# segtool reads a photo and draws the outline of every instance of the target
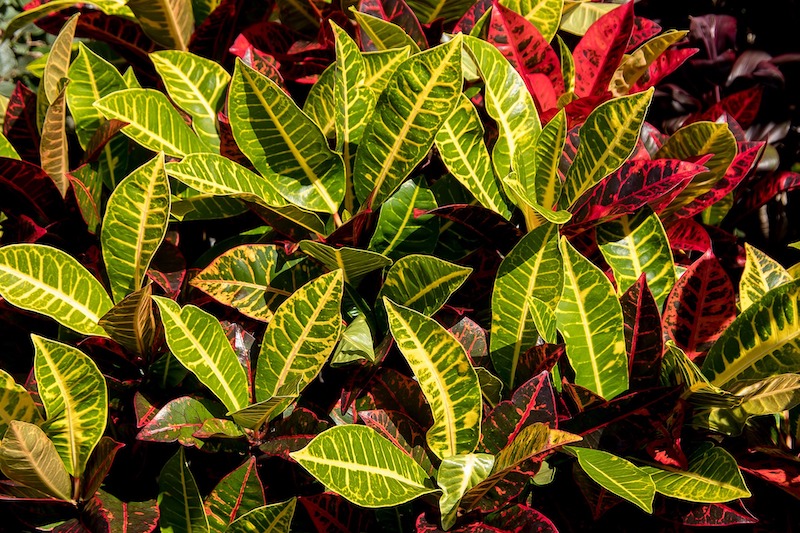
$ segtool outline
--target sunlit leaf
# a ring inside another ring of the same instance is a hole
[[[461,455],[444,458],[438,470],[436,480],[443,493],[438,502],[442,517],[442,527],[447,530],[454,525],[459,502],[462,496],[470,489],[485,479],[490,473],[494,464],[495,456],[479,453]]]
[[[783,284],[791,282],[793,278],[779,263],[748,243],[745,242],[746,260],[739,286],[739,301],[742,312],[762,297],[770,290]]]
[[[443,306],[447,300],[466,280],[472,271],[470,267],[463,267],[440,259],[435,256],[415,255],[407,256],[397,261],[389,270],[378,297],[384,296],[401,305],[415,310],[427,316],[431,316]]]
[[[241,516],[231,523],[226,531],[230,533],[289,533],[296,505],[296,497],[285,502],[277,503],[264,506],[254,509]]]
[[[183,446],[175,455],[167,461],[160,473],[159,480],[158,506],[160,511],[160,521],[161,531],[168,533],[209,533],[209,527],[208,518],[205,513],[202,500],[195,480],[187,465]]]
[[[147,35],[158,43],[169,49],[186,50],[194,28],[194,20],[191,0],[128,0],[127,4]]]
[[[620,497],[633,503],[645,511],[652,514],[653,510],[653,501],[656,490],[655,485],[646,471],[637,467],[628,461],[605,451],[587,448],[567,447],[566,449],[577,456],[580,466],[587,475],[607,490]]]
[[[61,500],[71,500],[71,480],[55,447],[45,433],[36,425],[19,420],[11,420],[0,446],[0,470],[8,478]]]

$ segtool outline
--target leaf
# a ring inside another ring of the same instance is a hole
[[[586,474],[605,489],[634,504],[652,515],[652,505],[656,489],[655,485],[646,471],[637,467],[628,461],[605,451],[586,448],[569,447],[565,449],[577,456],[580,466]]]
[[[175,455],[167,461],[160,473],[159,480],[158,506],[160,511],[160,521],[161,531],[168,533],[208,533],[209,525],[200,494],[194,478],[185,460],[184,448],[182,446]]]
[[[639,468],[649,474],[653,481],[658,492],[670,497],[694,502],[711,503],[727,502],[740,498],[748,498],[752,495],[747,488],[735,460],[727,451],[708,442],[702,442],[689,456],[689,467],[686,472],[662,465],[658,468],[647,466]]]
[[[360,315],[347,325],[342,334],[341,340],[336,347],[331,359],[331,366],[342,365],[364,359],[371,362],[375,361],[375,355],[373,347],[374,342],[370,328],[365,315]]]
[[[125,444],[116,441],[110,437],[104,435],[95,448],[87,463],[82,480],[82,486],[80,487],[81,497],[84,500],[90,499],[97,492],[109,473],[117,453]]]
[[[264,424],[283,412],[289,407],[299,393],[295,392],[282,395],[274,396],[266,400],[258,402],[231,413],[237,424],[250,429],[260,429]],[[290,384],[286,389],[292,388]]]
[[[742,312],[762,297],[770,290],[779,286],[793,281],[792,277],[779,263],[748,243],[745,242],[746,260],[739,286],[739,301]]]
[[[264,506],[254,509],[240,517],[236,521],[232,522],[226,531],[232,533],[247,533],[256,531],[266,533],[289,533],[292,519],[294,514],[296,503],[296,498],[293,498],[288,501]]]
[[[44,432],[37,425],[19,420],[13,420],[8,423],[8,428],[0,446],[0,469],[4,475],[10,479],[59,499],[67,501],[71,500],[71,480],[53,444]]]
[[[646,275],[647,283],[660,310],[676,281],[675,269],[669,242],[660,219],[646,206],[633,215],[626,215],[614,221],[597,226],[597,237],[598,245],[605,259],[612,268],[617,287],[618,294],[623,293],[637,281],[642,274]]]
[[[352,11],[358,27],[360,41],[364,51],[384,51],[394,49],[401,49],[408,47],[412,53],[418,53],[420,49],[419,45],[401,28],[393,23],[371,15],[358,11]]]
[[[208,145],[218,149],[220,144],[216,123],[217,113],[221,110],[230,77],[221,65],[215,62],[190,53],[176,50],[165,50],[151,54],[150,58],[159,74],[172,101],[191,116],[193,131]]]
[[[699,401],[705,406],[732,407],[740,403],[741,399],[730,393],[719,388],[711,383],[698,367],[673,341],[667,339],[662,360],[661,375],[661,385],[668,386],[683,386],[686,390],[683,396],[692,396],[695,401]]]
[[[291,385],[300,391],[315,378],[332,352],[341,335],[342,323],[340,308],[344,283],[342,271],[336,270],[307,283],[286,299],[276,311],[264,335],[255,375],[255,396],[257,401],[262,402],[280,394],[283,387]]]
[[[580,130],[580,141],[575,158],[567,173],[565,184],[559,204],[563,209],[572,206],[581,195],[620,167],[630,155],[636,146],[641,128],[653,94],[652,89],[644,92],[611,100],[597,107],[588,117]]]
[[[170,209],[170,187],[164,168],[163,154],[159,154],[126,177],[113,191],[106,206],[101,235],[101,247],[114,301],[118,303],[129,294],[141,288],[151,261],[166,234]]]
[[[537,29],[542,35],[545,41],[550,42],[553,38],[558,30],[563,8],[564,0],[500,0],[500,4],[523,16],[527,20],[535,25]]]
[[[335,95],[335,64],[331,64],[320,74],[317,80],[310,89],[302,108],[303,112],[317,124],[323,134],[327,138],[334,139],[336,134],[335,129],[335,120],[336,110],[334,101]]]
[[[225,413],[219,409],[219,404],[206,400],[198,400],[188,396],[184,396],[172,400],[162,407],[158,412],[141,430],[136,436],[136,440],[154,442],[178,442],[184,446],[194,446],[201,449],[204,445],[203,441],[193,436],[202,428],[205,421]]]
[[[156,332],[155,318],[152,309],[152,285],[148,283],[145,287],[130,294],[112,308],[100,319],[99,324],[108,334],[112,339],[134,355],[145,358],[149,355],[152,349]]]
[[[426,316],[432,316],[446,303],[449,298],[466,280],[472,272],[471,268],[457,265],[432,256],[414,254],[405,257],[397,261],[389,270],[378,296],[387,298],[401,305],[412,309]]]
[[[392,260],[382,254],[356,248],[347,247],[335,248],[315,241],[303,240],[299,246],[301,250],[321,263],[330,270],[341,269],[346,282],[356,284],[365,274],[392,265]]]
[[[10,142],[4,135],[0,134],[0,157],[14,159],[19,160],[20,156]]]
[[[494,456],[488,454],[476,453],[444,458],[438,470],[436,480],[443,493],[439,501],[439,507],[442,518],[442,526],[445,530],[450,528],[455,524],[459,500],[470,489],[485,479],[490,474],[495,460]]]
[[[576,251],[566,239],[562,238],[561,249],[564,260],[564,288],[556,312],[558,327],[565,339],[567,355],[576,375],[574,382],[607,399],[611,399],[628,389],[628,373],[622,310],[610,282],[598,268]]]
[[[327,487],[357,505],[369,508],[395,506],[436,491],[430,485],[427,475],[415,461],[367,426],[351,425],[333,427],[317,435],[305,448],[289,455]]]
[[[563,281],[563,266],[557,243],[557,226],[549,224],[535,229],[529,233],[508,253],[499,267],[492,295],[492,327],[490,339],[490,353],[495,370],[509,391],[514,389],[518,362],[520,357],[538,341],[538,324],[531,308],[539,305],[534,300],[545,303],[550,310],[554,310],[562,291]]]
[[[342,158],[328,148],[327,140],[319,128],[276,83],[245,65],[238,60],[228,96],[228,106],[233,134],[238,146],[262,175],[269,176],[284,197],[299,207],[313,211],[336,213],[345,193],[345,174]]]
[[[629,380],[632,389],[645,389],[658,384],[663,348],[663,340],[660,325],[660,309],[647,285],[646,275],[643,275],[620,296],[620,302],[623,313],[625,329],[626,350],[628,354],[630,374]]]
[[[206,498],[204,504],[208,518],[211,531],[224,532],[231,523],[254,509],[265,505],[264,490],[256,470],[256,459],[252,456],[249,460],[223,478]]]
[[[684,31],[669,30],[662,34],[644,43],[629,55],[623,58],[613,75],[609,85],[612,95],[617,96],[630,93],[632,87],[641,77],[645,75],[650,65],[672,45],[684,38],[688,32]]]
[[[40,124],[44,118],[49,105],[56,101],[59,95],[63,90],[62,79],[66,77],[69,69],[72,47],[79,15],[75,13],[63,25],[59,31],[50,49],[46,62],[40,85],[42,89],[37,92],[37,116]],[[63,110],[63,100],[60,106]]]
[[[470,0],[406,0],[408,4],[415,12],[423,24],[429,24],[438,19],[442,19],[446,22],[453,22],[459,19],[467,10],[473,2]]]
[[[800,281],[796,280],[772,290],[741,313],[727,328],[710,349],[703,363],[702,371],[713,384],[725,388],[734,383],[745,380],[759,380],[778,374],[798,372],[796,353],[800,346]]]
[[[0,249],[0,295],[13,305],[48,316],[63,325],[83,335],[108,336],[98,324],[99,320],[113,305],[101,284],[74,258],[61,250],[38,244],[10,244]]]
[[[478,377],[483,398],[492,408],[502,401],[503,393],[503,384],[501,380],[484,367],[474,366],[475,370]]]
[[[368,531],[374,521],[374,512],[351,505],[343,497],[331,492],[311,496],[300,497],[299,501],[303,506],[317,531],[325,531],[331,533],[349,533],[355,531]]]
[[[170,156],[181,157],[193,153],[211,151],[209,147],[189,128],[164,94],[152,89],[128,89],[112,93],[95,102],[94,106],[107,118],[119,120],[129,124],[120,131],[146,148],[156,152],[161,151]]]
[[[63,88],[56,96],[48,107],[42,127],[42,134],[40,148],[40,156],[42,168],[55,183],[64,198],[69,187],[69,181],[66,175],[69,170],[69,161],[65,123],[66,115],[66,108],[64,90]]]
[[[592,2],[585,2],[581,0],[565,0],[564,5],[564,11],[559,29],[575,35],[584,35],[592,24],[604,15],[618,7],[618,4],[604,4]]]
[[[17,384],[12,376],[0,368],[0,438],[4,435],[9,424],[15,420],[40,425],[43,420],[30,395],[26,389],[22,386]]]
[[[404,0],[362,0],[359,4],[359,11],[385,21],[391,22],[404,30],[414,41],[418,45],[420,49],[424,49],[428,47],[427,40],[423,29],[416,15]]]
[[[433,413],[434,424],[426,435],[428,445],[435,454],[441,458],[473,451],[479,442],[482,407],[481,391],[477,376],[463,348],[451,334],[435,321],[411,309],[397,305],[384,297],[383,301],[386,308],[391,332],[399,348],[415,375]]]
[[[107,510],[108,521],[111,532],[140,533],[151,533],[157,529],[159,521],[159,509],[155,500],[139,502],[124,502],[100,489],[96,495],[101,507]]]
[[[484,130],[478,111],[466,96],[462,94],[456,108],[440,128],[435,137],[436,148],[448,169],[454,176],[483,206],[496,212],[508,220],[511,215],[511,209],[503,195],[493,171],[489,154],[484,141]]]
[[[128,0],[127,5],[131,10],[147,35],[166,48],[186,51],[189,41],[194,29],[194,21],[191,0]]]
[[[80,477],[93,449],[100,440],[106,427],[108,408],[108,395],[105,379],[91,359],[76,348],[35,335],[31,335],[35,350],[34,369],[39,394],[46,413],[46,421],[43,428],[54,444],[70,475]]]
[[[536,140],[532,158],[528,153],[520,151],[516,153],[512,163],[513,168],[516,173],[527,203],[534,207],[539,206],[543,212],[543,216],[556,207],[563,186],[559,173],[559,164],[564,146],[567,132],[567,121],[565,112],[559,112],[545,126]],[[551,223],[557,221],[548,219]]]
[[[208,388],[219,398],[230,412],[236,411],[248,405],[249,396],[247,376],[217,319],[212,315],[193,305],[187,305],[182,308],[172,300],[158,296],[151,297],[157,304],[165,330],[166,341],[171,353]]]

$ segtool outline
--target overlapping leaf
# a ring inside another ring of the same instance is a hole
[[[576,77],[575,94],[579,97],[584,97],[606,91],[613,75],[624,54],[633,29],[633,4],[628,3],[604,15],[588,28],[584,36],[575,48],[574,53],[576,68]]]
[[[160,513],[160,525],[162,531],[170,533],[209,533],[209,525],[197,484],[186,462],[184,449],[182,446],[177,453],[164,465],[159,477],[159,486],[158,505]]]
[[[223,478],[206,498],[204,504],[208,516],[210,531],[224,532],[231,523],[254,509],[265,505],[264,490],[256,470],[255,458],[251,457],[250,459]]]
[[[659,373],[663,349],[663,340],[660,325],[660,310],[647,284],[646,275],[642,275],[620,298],[625,327],[626,350],[628,354],[630,373],[629,379],[632,389],[639,387],[645,389],[655,385],[659,380]]]
[[[746,260],[739,286],[739,301],[741,310],[745,310],[751,305],[756,302],[770,290],[793,280],[792,276],[776,261],[761,251],[745,242]]]
[[[42,423],[42,418],[32,398],[25,388],[15,382],[12,376],[0,368],[0,439],[5,432],[10,422],[16,420],[36,424]]]
[[[305,240],[300,242],[300,250],[317,260],[330,270],[341,269],[345,280],[349,283],[355,283],[366,274],[375,270],[390,266],[393,262],[387,257],[378,253],[351,247],[336,248],[315,241]]]
[[[291,524],[296,505],[296,497],[284,502],[272,504],[256,508],[243,515],[233,522],[230,525],[226,531],[232,533],[247,533],[255,531],[267,533],[289,533],[291,530]]]
[[[70,184],[67,175],[69,169],[69,160],[65,122],[66,116],[65,90],[63,87],[57,94],[47,109],[42,126],[40,149],[40,156],[42,168],[54,182],[64,197]]]
[[[414,54],[420,51],[419,45],[401,28],[393,23],[372,15],[358,11],[354,11],[353,13],[359,29],[360,40],[362,47],[365,51],[383,51],[408,47]]]
[[[0,470],[8,478],[61,500],[71,500],[71,481],[63,463],[53,444],[44,432],[36,425],[19,420],[11,420],[0,447]]]
[[[437,483],[444,493],[438,501],[442,517],[442,527],[446,530],[453,526],[456,520],[456,514],[461,497],[470,489],[485,479],[491,472],[495,459],[493,455],[477,453],[479,454],[467,454],[444,458],[437,472]]]
[[[127,4],[136,17],[146,34],[156,42],[169,49],[186,50],[189,45],[189,41],[194,29],[194,20],[191,0],[128,0]]]
[[[429,215],[416,216],[417,212],[435,209],[437,205],[434,195],[421,178],[411,178],[403,183],[382,205],[374,233],[370,240],[369,248],[393,259],[399,258],[409,253],[433,253],[439,236],[439,220]]]
[[[407,256],[399,260],[390,268],[380,291],[379,298],[384,296],[401,305],[415,310],[427,316],[431,316],[443,306],[451,295],[464,283],[472,271],[470,267],[463,267],[440,259],[435,256],[415,255]]]
[[[500,4],[512,10],[526,18],[529,22],[533,23],[548,43],[552,40],[558,30],[564,4],[564,0],[500,0]]]
[[[596,482],[614,494],[633,503],[649,513],[653,513],[653,504],[656,488],[648,473],[622,458],[601,450],[586,448],[569,447],[568,450],[576,455],[583,471]]]
[[[412,8],[419,18],[422,23],[429,24],[438,19],[442,18],[446,22],[456,21],[465,13],[472,3],[471,0],[407,0],[408,5]]]

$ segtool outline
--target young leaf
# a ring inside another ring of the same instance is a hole
[[[105,379],[93,361],[79,350],[65,344],[31,335],[35,349],[34,370],[40,397],[46,413],[46,421],[43,428],[53,442],[69,473],[76,478],[80,476],[94,448],[100,440],[106,427],[108,407],[107,390]]]
[[[656,488],[648,473],[622,458],[601,450],[573,447],[564,448],[577,456],[580,466],[586,474],[601,486],[620,497],[633,503],[645,511],[652,514],[653,510],[652,506]]]
[[[335,426],[319,434],[302,450],[289,455],[327,487],[357,505],[370,508],[396,506],[426,494],[437,492],[430,485],[429,477],[416,462],[368,426],[351,425]]]
[[[214,532],[225,532],[229,525],[239,518],[253,510],[265,505],[264,490],[256,470],[256,459],[252,456],[249,460],[223,478],[206,498],[204,505],[209,522],[210,530]]]
[[[195,306],[187,305],[182,308],[175,302],[165,297],[153,296],[152,298],[157,304],[165,330],[166,341],[172,354],[222,401],[229,411],[236,411],[248,405],[249,395],[248,379],[219,322],[215,317]]]
[[[267,533],[289,533],[291,530],[291,524],[296,505],[296,498],[293,498],[288,501],[264,506],[254,509],[240,517],[235,521],[231,523],[226,532],[233,533],[248,533],[256,531]]]
[[[470,489],[485,479],[491,472],[495,459],[493,455],[478,453],[444,458],[437,474],[436,480],[443,493],[439,501],[439,506],[442,517],[442,527],[446,530],[452,527],[456,520],[456,514],[461,497]]]
[[[127,4],[136,17],[145,33],[152,39],[166,48],[186,51],[190,38],[194,29],[194,21],[191,0],[128,0]]]
[[[0,368],[0,438],[4,435],[10,422],[16,420],[40,425],[43,420],[30,394],[26,391],[24,387],[16,383],[11,375]]]
[[[770,290],[786,283],[793,281],[792,277],[779,263],[748,243],[745,243],[746,257],[746,262],[739,285],[739,297],[740,307],[742,312],[762,297]]]
[[[145,287],[130,294],[117,304],[100,319],[99,324],[108,334],[111,338],[133,354],[145,358],[152,350],[156,332],[155,318],[152,308],[152,285],[148,283]]]
[[[381,254],[362,249],[347,247],[336,248],[314,241],[304,240],[299,243],[301,250],[321,263],[330,270],[341,269],[346,282],[356,284],[365,274],[392,265],[392,260]]]
[[[112,307],[113,303],[100,283],[74,258],[61,250],[38,244],[10,244],[0,249],[0,295],[10,303],[18,307],[43,314],[83,335],[108,336],[98,324],[99,319]]]
[[[482,409],[481,390],[477,376],[463,348],[451,334],[435,321],[411,309],[397,305],[384,297],[383,301],[386,308],[391,333],[418,380],[434,415],[434,424],[426,435],[428,444],[432,451],[441,458],[474,451],[480,437],[480,424]]]
[[[71,500],[71,481],[66,469],[53,444],[44,432],[36,425],[19,420],[11,420],[0,447],[0,470],[8,478],[61,500]]]
[[[603,16],[588,28],[584,36],[575,48],[574,53],[576,68],[576,79],[575,94],[579,97],[584,97],[606,91],[616,69],[624,55],[630,37],[632,33],[634,17],[632,3],[627,3]]]
[[[185,460],[184,448],[182,446],[175,455],[166,462],[159,476],[159,486],[158,505],[160,512],[161,531],[168,533],[206,533],[210,531],[208,521],[200,494],[194,478]]]
[[[40,156],[42,168],[56,184],[63,197],[66,196],[69,185],[67,174],[69,170],[69,159],[65,124],[66,114],[65,93],[62,87],[47,109],[42,126],[42,132],[40,148]]]
[[[432,316],[445,304],[447,300],[466,280],[472,271],[470,267],[463,267],[432,256],[418,255],[409,255],[396,262],[389,270],[378,296],[387,298],[401,305],[415,310],[426,316]]]

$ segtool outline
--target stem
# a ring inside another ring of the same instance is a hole
[[[338,212],[334,213],[333,214],[333,220],[336,228],[342,227],[343,223],[340,216]]]

